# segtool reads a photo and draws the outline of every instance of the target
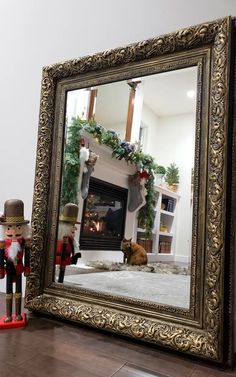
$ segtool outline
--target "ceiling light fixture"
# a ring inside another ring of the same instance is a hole
[[[187,97],[190,98],[194,98],[195,96],[195,91],[194,90],[191,90],[187,91]]]

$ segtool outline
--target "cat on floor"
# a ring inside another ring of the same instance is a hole
[[[132,239],[126,239],[124,238],[121,243],[121,250],[124,254],[123,261],[124,264],[133,265],[147,265],[147,254],[144,248],[140,245],[134,242],[132,242]]]

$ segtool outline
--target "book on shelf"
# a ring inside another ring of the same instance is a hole
[[[162,204],[164,204],[163,209],[169,212],[174,212],[174,206],[175,204],[174,199],[168,198],[163,198],[162,200]]]
[[[145,249],[147,253],[151,253],[152,251],[153,241],[149,239],[142,238],[138,238],[137,241],[137,243]]]
[[[159,244],[159,253],[171,253],[171,242],[167,241],[160,241]]]

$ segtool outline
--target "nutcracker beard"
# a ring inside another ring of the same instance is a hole
[[[22,320],[21,311],[21,299],[22,283],[22,279],[21,274],[16,274],[16,276],[12,275],[12,272],[8,272],[10,273],[7,273],[7,280],[6,285],[7,283],[6,294],[7,292],[6,299],[6,311],[7,315],[4,321],[5,322],[11,322],[12,320],[12,312],[13,290],[13,283],[15,282],[16,284],[15,303],[15,314],[16,312],[15,319],[16,321],[20,321]],[[8,261],[12,262],[14,264],[15,268],[17,268],[17,264],[19,252],[21,251],[21,245],[18,239],[13,239],[10,244],[9,246],[6,250],[6,254]]]
[[[21,250],[21,246],[19,242],[16,240],[12,240],[11,244],[8,249],[8,258],[15,264],[17,260],[17,256],[19,251]]]

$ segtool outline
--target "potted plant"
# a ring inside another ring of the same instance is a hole
[[[155,170],[155,172],[156,182],[155,182],[157,185],[162,183],[162,180],[166,172],[166,170],[164,166],[158,165]]]
[[[167,182],[168,186],[168,188],[172,191],[176,192],[178,187],[179,181],[179,169],[176,165],[175,163],[171,163],[170,166],[168,166],[166,171],[165,180]]]

